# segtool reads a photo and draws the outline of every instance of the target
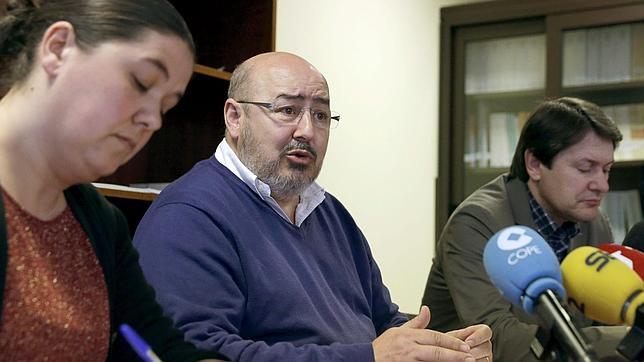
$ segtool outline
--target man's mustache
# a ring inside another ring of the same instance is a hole
[[[281,152],[281,156],[285,156],[288,152],[293,150],[298,149],[304,150],[312,154],[314,158],[317,158],[317,153],[308,142],[303,142],[295,140],[294,140],[285,146]]]

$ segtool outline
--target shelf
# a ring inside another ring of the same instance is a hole
[[[623,168],[640,167],[644,166],[644,160],[629,160],[627,161],[616,161],[613,165],[613,169],[618,168]]]
[[[566,93],[582,93],[602,91],[614,91],[635,89],[644,90],[644,80],[637,80],[635,81],[624,82],[608,83],[596,83],[587,85],[562,87],[562,91]]]
[[[545,93],[545,89],[528,89],[526,90],[509,91],[497,92],[481,93],[467,94],[465,95],[468,100],[482,101],[491,100],[495,100],[511,98],[526,98],[543,97]]]
[[[630,190],[638,187],[644,171],[644,159],[637,161],[624,161],[616,162],[611,171],[609,179],[610,191],[616,191]],[[477,189],[482,185],[490,181],[499,175],[509,171],[509,166],[506,168],[467,168],[466,175],[464,182],[464,188],[466,193],[465,197]]]
[[[103,183],[92,183],[104,197],[114,197],[124,199],[147,201],[152,201],[156,198],[160,191],[155,189],[145,188],[136,188],[119,185]]]
[[[562,95],[573,96],[589,100],[602,105],[636,103],[644,101],[644,81],[633,81],[631,82],[611,83],[582,86],[566,87],[562,88]]]
[[[195,73],[197,73],[228,81],[231,79],[232,74],[229,72],[220,70],[210,67],[198,64],[195,64],[194,68],[193,69]]]
[[[467,167],[465,171],[469,174],[480,176],[486,176],[497,175],[509,171],[510,165],[509,165],[505,167]]]
[[[466,173],[475,176],[486,176],[497,175],[509,171],[510,165],[504,167],[466,167]],[[640,167],[644,166],[644,160],[630,160],[626,161],[617,161],[613,164],[613,168],[623,168]]]
[[[609,178],[610,191],[620,191],[638,189],[642,183],[642,177],[644,173],[644,162],[639,161],[636,163],[616,163],[614,167],[611,170]]]

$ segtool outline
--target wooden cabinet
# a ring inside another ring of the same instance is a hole
[[[537,1],[503,0],[444,8],[441,12],[441,51],[439,176],[437,186],[437,238],[454,208],[481,185],[508,170],[520,130],[531,110],[544,99],[568,96],[584,98],[601,106],[616,122],[624,135],[624,140],[614,155],[617,161],[610,178],[611,190],[639,190],[644,172],[644,4],[640,1],[616,0],[545,0]]]
[[[196,43],[197,59],[193,76],[180,103],[165,115],[162,128],[154,134],[150,141],[136,156],[112,175],[97,181],[104,183],[123,185],[161,183],[171,182],[186,172],[198,161],[210,157],[224,136],[223,106],[226,99],[231,73],[237,65],[254,55],[274,50],[275,0],[188,1],[170,0],[186,21]],[[121,192],[108,187],[99,187],[100,191],[126,213],[131,226],[135,226],[155,195],[147,192],[134,190]],[[0,17],[6,13],[7,0],[0,0]]]
[[[127,164],[123,166],[113,175],[105,178],[100,181],[126,185],[138,183],[163,183],[172,181],[187,171],[198,161],[209,157],[224,136],[223,105],[227,97],[227,89],[231,73],[237,65],[251,56],[274,50],[274,2],[269,0],[208,1],[198,2],[173,0],[172,2],[185,19],[193,35],[197,48],[197,65],[192,79],[181,102],[164,117],[163,127],[155,134],[147,145]]]
[[[198,161],[210,157],[224,136],[223,106],[226,99],[230,76],[236,66],[253,55],[274,50],[274,23],[275,5],[274,0],[196,1],[170,0],[185,19],[196,43],[198,64],[194,67],[194,74],[180,103],[165,115],[162,128],[154,134],[150,141],[131,161],[124,165],[111,176],[103,178],[99,182],[125,185],[171,182],[186,172]],[[109,189],[98,189],[125,213],[133,231],[154,195],[146,192],[115,192]]]

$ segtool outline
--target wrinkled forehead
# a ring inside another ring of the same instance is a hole
[[[253,72],[254,85],[251,91],[258,97],[263,97],[272,100],[279,97],[287,97],[295,99],[308,100],[325,103],[329,103],[329,90],[326,80],[319,71],[307,63],[294,61],[285,61],[283,62],[273,62],[264,66],[258,67]]]

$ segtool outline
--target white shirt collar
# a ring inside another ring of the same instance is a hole
[[[218,146],[215,153],[215,157],[218,161],[232,172],[262,198],[273,210],[290,223],[291,221],[279,205],[276,200],[271,197],[271,193],[270,186],[262,181],[242,163],[235,153],[224,138]],[[321,204],[325,197],[325,191],[318,183],[314,182],[300,194],[300,200],[296,208],[295,225],[299,227],[310,214]]]

